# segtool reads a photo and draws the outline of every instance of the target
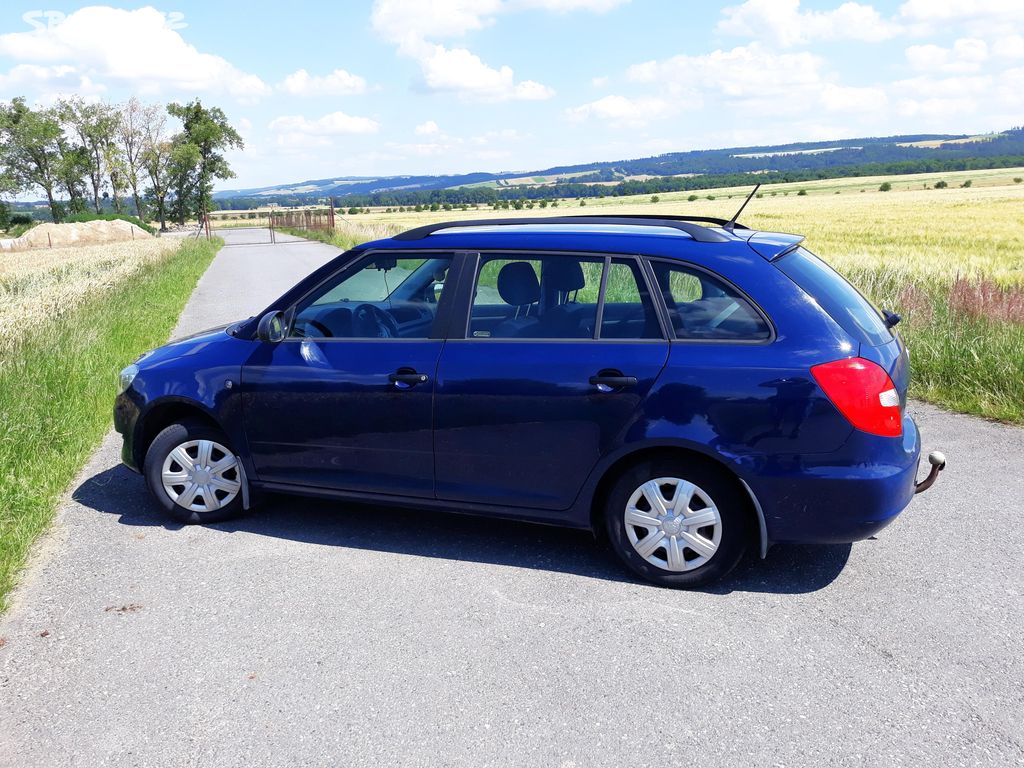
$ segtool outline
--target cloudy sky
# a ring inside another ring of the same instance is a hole
[[[336,176],[538,169],[550,165],[650,155],[668,151],[898,133],[986,132],[1024,123],[1024,0],[915,0],[875,3],[786,0],[754,0],[721,4],[691,0],[390,0],[326,2],[188,2],[154,6],[7,2],[0,11],[0,100],[22,95],[42,105],[70,92],[117,102],[133,94],[155,102],[195,98],[221,106],[246,139],[246,150],[231,157],[239,178],[224,186],[237,188]]]

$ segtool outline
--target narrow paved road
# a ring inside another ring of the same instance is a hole
[[[633,582],[582,533],[411,511],[364,509],[304,500],[275,500],[252,517],[208,528],[169,525],[148,500],[141,479],[117,465],[118,442],[111,435],[85,469],[0,624],[0,766],[169,766],[540,765],[549,766],[742,765],[1020,765],[1024,759],[1024,571],[1021,567],[1024,431],[917,406],[926,446],[945,449],[952,465],[940,482],[876,539],[850,547],[775,547],[764,563],[751,559],[720,589],[679,593]],[[250,313],[335,253],[326,246],[300,243],[226,247],[203,278],[179,323],[179,335]]]

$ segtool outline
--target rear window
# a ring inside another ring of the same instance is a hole
[[[863,343],[873,346],[882,345],[892,340],[893,336],[879,311],[848,282],[822,260],[801,247],[785,255],[774,263],[812,298],[845,330]]]

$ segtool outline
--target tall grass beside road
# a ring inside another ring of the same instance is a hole
[[[68,249],[62,261],[52,252],[39,253],[39,259],[51,259],[47,268],[27,261],[29,254],[15,254],[25,259],[18,268],[0,271],[0,303],[17,306],[18,316],[4,316],[0,341],[0,612],[6,605],[6,599],[33,541],[49,524],[58,500],[110,426],[117,372],[147,349],[165,342],[195,285],[220,246],[221,241],[189,240],[181,242],[118,244],[102,248],[117,249],[121,258],[104,266],[84,249]]]

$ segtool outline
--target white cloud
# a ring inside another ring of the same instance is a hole
[[[748,0],[741,5],[725,8],[717,28],[719,32],[756,39],[765,39],[776,45],[787,47],[806,43],[844,39],[875,42],[891,38],[899,33],[899,26],[883,18],[873,6],[848,1],[830,11],[800,11],[800,0]]]
[[[397,46],[399,53],[415,60],[421,68],[423,86],[427,91],[452,92],[466,99],[488,102],[515,100],[544,100],[554,96],[554,89],[533,80],[516,80],[514,71],[508,66],[493,67],[465,47],[449,47],[435,41],[459,37],[494,24],[499,14],[512,11],[539,10],[561,13],[575,11],[606,12],[629,0],[431,0],[375,0],[371,16],[372,26],[379,35]]]
[[[888,101],[888,97],[884,89],[875,87],[856,87],[842,86],[831,83],[825,83],[822,88],[820,94],[820,101],[824,109],[830,112],[842,112],[867,113],[884,108]]]
[[[381,124],[371,118],[349,115],[339,110],[316,119],[310,119],[300,115],[289,115],[277,117],[269,123],[268,127],[275,136],[275,141],[278,146],[291,149],[307,149],[313,147],[333,147],[333,138],[342,135],[364,135],[378,133]]]
[[[986,41],[976,38],[963,38],[956,40],[952,48],[945,48],[934,44],[914,45],[905,49],[908,62],[913,69],[923,72],[939,72],[962,73],[977,72],[989,58],[989,49]]]
[[[74,94],[85,96],[97,95],[107,89],[103,84],[93,82],[90,78],[81,74],[74,66],[61,64],[50,66],[34,64],[18,64],[6,73],[0,73],[0,92],[36,92],[47,89],[57,89],[57,93]],[[56,97],[40,99],[45,102],[53,101]]]
[[[319,96],[332,95],[336,96],[355,95],[365,93],[367,89],[367,82],[363,77],[352,74],[343,69],[336,69],[327,75],[323,76],[312,76],[304,69],[300,69],[285,78],[280,87],[285,92],[298,96]]]
[[[371,23],[375,31],[384,38],[401,46],[427,39],[458,37],[492,24],[494,15],[503,8],[500,0],[415,0],[375,0],[371,14]]]
[[[0,35],[0,55],[22,62],[73,66],[79,76],[96,81],[125,85],[142,94],[165,91],[225,93],[249,101],[268,94],[270,89],[259,77],[239,70],[222,57],[200,52],[170,26],[166,15],[150,7],[133,10],[124,10],[103,6],[92,6],[80,9],[68,15],[62,23],[46,28]]]
[[[680,99],[684,108],[691,110],[700,106],[702,95],[728,101],[747,114],[772,115],[791,113],[795,105],[816,98],[825,82],[822,58],[807,52],[775,54],[756,43],[727,50],[717,50],[700,56],[680,55],[661,61],[652,61],[634,65],[627,70],[627,78],[634,82],[664,86]]]
[[[1024,36],[1017,34],[1013,34],[999,37],[993,43],[992,48],[992,52],[994,56],[1002,58],[1024,58]]]
[[[909,0],[899,7],[899,19],[914,34],[920,35],[940,31],[956,30],[974,35],[989,34],[1004,34],[1008,28],[1012,29],[1024,23],[1024,4],[1018,0]]]
[[[417,135],[426,136],[439,134],[440,130],[438,125],[434,120],[429,120],[416,126],[413,132]]]
[[[430,91],[455,93],[466,99],[490,102],[513,100],[541,100],[551,98],[555,93],[550,87],[531,80],[516,81],[513,70],[506,65],[496,69],[486,64],[477,56],[465,48],[448,49],[444,45],[425,43],[416,44],[414,55],[420,65],[424,87]]]
[[[565,115],[570,121],[579,122],[590,119],[601,120],[617,127],[640,128],[655,120],[666,117],[676,110],[669,101],[655,97],[630,98],[619,95],[610,95],[566,110]]]

